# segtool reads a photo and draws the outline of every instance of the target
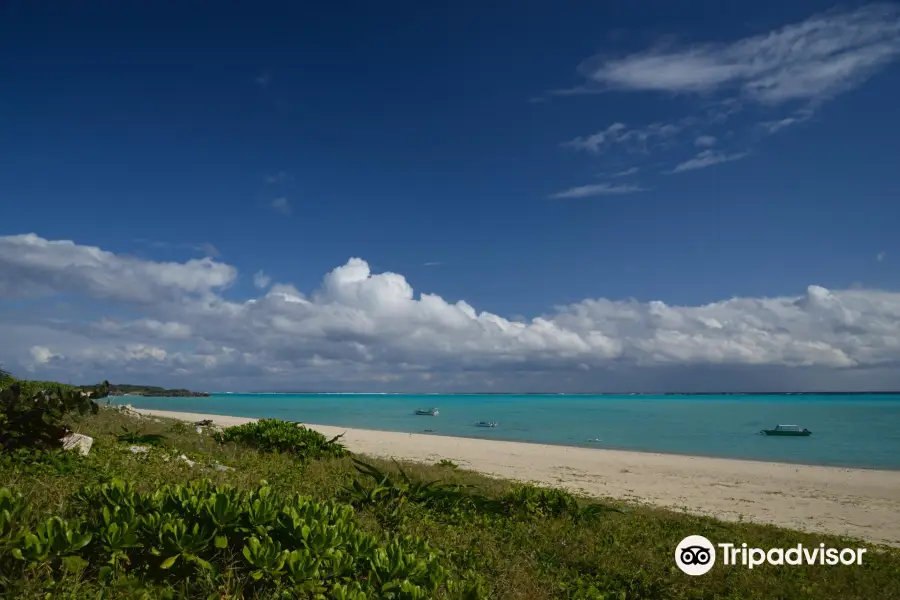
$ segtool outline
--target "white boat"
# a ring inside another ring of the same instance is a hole
[[[785,436],[804,437],[809,436],[813,433],[806,428],[802,428],[797,425],[778,425],[773,429],[761,430],[761,434],[772,436]]]
[[[415,410],[415,415],[421,415],[436,416],[440,413],[437,408],[431,408],[427,409],[419,409]]]
[[[492,421],[488,422],[489,421],[481,421],[477,423],[476,422],[476,426],[481,427],[485,427],[492,428],[497,427],[497,423]]]

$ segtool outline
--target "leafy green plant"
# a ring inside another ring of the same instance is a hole
[[[437,464],[442,467],[446,467],[452,469],[458,469],[459,465],[453,461],[448,459],[441,459]]]
[[[98,406],[94,400],[106,396],[108,392],[108,382],[102,385],[92,392],[86,393],[62,386],[49,386],[31,390],[20,382],[15,382],[0,390],[0,447],[7,451],[25,447],[49,449],[62,447],[61,439],[69,433],[70,429],[64,422],[65,417],[74,413],[82,415],[98,412]]]
[[[182,519],[172,518],[160,525],[158,537],[158,545],[151,548],[151,553],[165,558],[159,565],[161,569],[170,569],[180,557],[184,562],[191,563],[205,569],[210,569],[212,565],[201,557],[208,549],[215,536],[215,529],[196,522],[190,525]]]
[[[371,507],[375,509],[375,515],[382,524],[393,527],[403,524],[406,520],[406,508],[410,505],[417,505],[431,510],[437,516],[445,520],[478,513],[488,516],[523,519],[567,517],[575,521],[584,521],[594,519],[606,513],[624,511],[595,502],[581,507],[574,496],[562,490],[540,488],[528,485],[518,486],[498,498],[492,498],[471,490],[471,487],[434,481],[413,481],[397,463],[399,477],[394,478],[370,464],[354,458],[357,471],[371,478],[375,482],[371,486],[363,485],[358,479],[343,488],[342,498],[358,508]]]
[[[275,419],[262,419],[258,421],[227,428],[214,434],[217,441],[224,443],[235,442],[267,452],[289,453],[303,459],[315,459],[329,457],[339,458],[349,453],[338,441],[344,435],[342,434],[330,439],[315,431],[298,424]]]
[[[56,516],[34,529],[15,534],[10,523],[25,508],[21,498],[0,489],[0,508],[9,512],[4,531],[14,557],[33,568],[48,566],[58,569],[59,564],[79,567],[106,583],[137,575],[143,581],[185,586],[204,579],[214,580],[226,571],[246,579],[250,590],[261,597],[274,597],[275,592],[295,594],[287,597],[308,597],[333,592],[334,597],[344,597],[429,599],[451,580],[441,555],[420,539],[403,536],[381,539],[360,529],[351,506],[332,502],[319,502],[305,496],[279,494],[265,482],[247,492],[201,479],[186,485],[164,486],[152,492],[138,492],[130,482],[115,480],[83,488],[73,495],[74,507],[84,520],[67,521]]]
[[[579,510],[578,503],[574,496],[562,490],[541,488],[529,485],[525,485],[514,488],[500,499],[506,506],[509,513],[518,513],[531,517],[548,517],[552,518],[577,514]]]
[[[23,533],[23,525],[28,508],[21,494],[14,493],[4,487],[0,492],[0,561],[4,554],[16,546]]]
[[[375,509],[375,515],[383,524],[393,528],[403,524],[407,520],[406,509],[408,505],[417,505],[430,509],[446,518],[457,516],[464,510],[473,506],[475,495],[467,493],[467,486],[431,481],[415,481],[395,462],[400,477],[394,478],[370,464],[354,458],[355,466],[358,472],[372,479],[374,485],[368,486],[364,485],[357,479],[343,489],[342,497],[357,508],[370,507]]]
[[[119,567],[120,563],[131,563],[128,553],[131,549],[139,547],[140,523],[135,519],[133,510],[124,512],[130,512],[130,519],[116,519],[115,511],[110,511],[104,507],[104,527],[99,531],[98,541],[104,552],[109,556],[108,563],[115,568]]]
[[[600,503],[593,503],[581,506],[575,497],[566,491],[554,488],[541,488],[530,485],[519,485],[496,499],[480,497],[476,499],[480,510],[500,516],[524,519],[541,518],[569,518],[577,522],[595,519],[607,513],[623,513],[623,510]]]
[[[38,525],[35,530],[24,533],[18,546],[12,549],[12,556],[33,566],[43,563],[49,563],[55,570],[64,565],[69,570],[75,570],[88,564],[76,554],[91,542],[92,534],[86,531],[84,524],[77,520],[68,522],[58,517],[52,517]]]
[[[257,580],[266,577],[277,579],[284,575],[284,566],[289,552],[281,551],[281,545],[267,536],[264,537],[262,543],[257,537],[252,536],[244,547],[242,553],[244,557],[253,569],[249,574],[252,579]]]

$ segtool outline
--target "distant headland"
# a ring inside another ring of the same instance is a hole
[[[147,386],[128,384],[110,384],[110,395],[118,396],[121,395],[132,395],[150,397],[207,397],[211,395],[206,392],[196,392],[185,389],[167,389],[156,386]]]

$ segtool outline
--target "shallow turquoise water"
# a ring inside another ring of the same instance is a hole
[[[144,408],[236,416],[277,418],[326,425],[416,433],[431,428],[436,434],[554,444],[829,465],[852,466],[900,470],[900,395],[774,396],[644,396],[570,395],[411,395],[315,394],[218,394],[202,398],[157,398],[123,397],[116,400]],[[795,424],[810,429],[814,434],[804,439],[760,436],[759,431],[779,424]],[[439,407],[439,416],[415,416],[415,408]],[[490,419],[499,423],[496,429],[477,428],[474,422]]]

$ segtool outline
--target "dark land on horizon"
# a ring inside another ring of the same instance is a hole
[[[185,389],[168,389],[156,386],[147,386],[128,384],[110,384],[110,395],[133,395],[149,397],[206,397],[211,395],[206,392],[196,392]]]

